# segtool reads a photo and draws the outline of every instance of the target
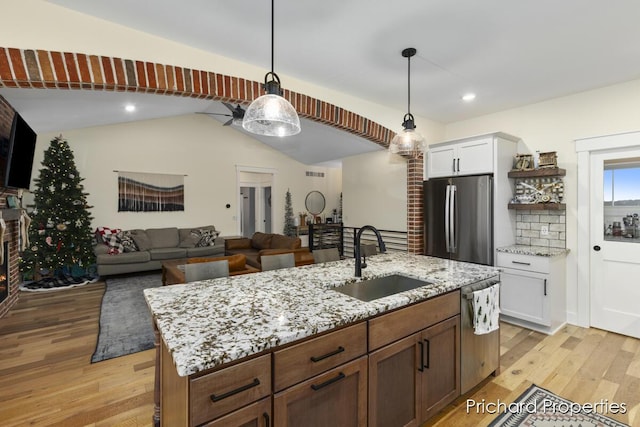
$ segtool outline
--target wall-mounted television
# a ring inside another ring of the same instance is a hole
[[[37,136],[33,130],[20,114],[16,112],[12,130],[9,154],[6,164],[5,187],[29,189],[31,178],[34,154]]]

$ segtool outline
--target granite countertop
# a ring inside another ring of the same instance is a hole
[[[403,253],[377,255],[367,258],[368,267],[362,270],[362,279],[354,277],[354,259],[251,274],[144,290],[144,294],[165,344],[172,356],[179,376],[186,376],[209,369],[288,343],[328,330],[362,320],[381,313],[457,289],[462,286],[498,275],[498,270],[491,267]],[[368,302],[364,302],[330,289],[357,281],[392,275],[397,274],[432,282],[426,286]]]
[[[563,248],[557,248],[540,246],[520,245],[511,245],[509,246],[496,248],[496,252],[501,252],[515,254],[538,256],[549,257],[553,257],[557,256],[566,255],[569,251],[569,249]]]

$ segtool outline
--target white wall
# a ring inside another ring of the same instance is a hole
[[[572,251],[567,258],[568,313],[570,321],[575,321],[577,306],[577,263],[575,255],[577,240],[577,157],[573,141],[582,138],[627,132],[640,130],[640,79],[625,83],[554,99],[469,120],[446,125],[446,139],[454,139],[496,131],[503,131],[522,138],[525,146],[520,146],[521,152],[548,151],[557,151],[559,167],[566,169],[567,174],[564,180],[567,224],[567,247]]]
[[[293,212],[304,211],[304,198],[309,191],[318,190],[325,194],[328,207],[336,207],[340,191],[341,173],[340,169],[304,165],[249,137],[206,116],[194,114],[169,118],[62,131],[63,136],[69,143],[85,188],[93,217],[93,226],[106,226],[127,229],[172,226],[185,227],[212,224],[225,235],[235,235],[238,228],[237,220],[236,165],[275,169],[276,173],[272,198],[274,209],[274,232],[283,232],[285,197],[287,187],[292,192]],[[156,173],[185,174],[185,212],[153,212],[145,213],[117,212],[117,174],[113,170]],[[49,141],[62,132],[39,135],[34,162],[33,178],[37,178],[45,149],[49,146]],[[306,170],[325,172],[325,178],[305,177]],[[224,206],[228,203],[232,206],[228,209]]]

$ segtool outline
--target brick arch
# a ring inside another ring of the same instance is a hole
[[[213,72],[143,61],[79,53],[10,48],[0,47],[0,87],[9,87],[43,89],[141,92],[160,95],[179,96],[223,101],[233,103],[247,104],[262,94],[261,83]],[[387,148],[395,133],[387,128],[358,114],[321,100],[285,89],[283,96],[290,101],[300,116],[356,135]],[[422,254],[422,160],[408,158],[407,173],[407,227],[409,252]]]
[[[213,72],[135,60],[77,53],[9,48],[0,48],[0,87],[40,88],[103,91],[124,91],[141,92],[160,95],[179,96],[223,101],[233,103],[248,104],[262,94],[262,83]],[[290,101],[300,116],[356,135],[387,148],[394,132],[375,122],[351,111],[312,97],[285,89],[283,96]]]

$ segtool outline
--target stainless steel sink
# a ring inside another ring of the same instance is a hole
[[[353,283],[335,288],[334,290],[366,302],[372,301],[381,298],[398,293],[418,288],[433,283],[431,282],[414,279],[399,275],[392,275],[390,276]]]

